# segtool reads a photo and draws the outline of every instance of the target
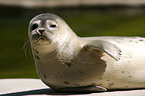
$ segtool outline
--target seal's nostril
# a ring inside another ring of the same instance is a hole
[[[43,29],[39,29],[38,32],[40,32],[42,35],[45,30]]]

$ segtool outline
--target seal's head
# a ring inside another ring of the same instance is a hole
[[[57,41],[57,39],[62,40],[67,38],[68,34],[70,31],[67,30],[72,30],[67,25],[64,20],[57,16],[53,14],[47,13],[45,14],[41,14],[36,16],[30,21],[28,33],[30,41],[32,42],[30,43],[35,43],[44,44],[44,42],[45,42],[49,43],[48,42],[51,44],[53,42]]]
[[[62,46],[60,45],[64,44],[62,43],[68,39],[70,34],[72,35],[73,34],[75,35],[71,29],[65,22],[64,20],[57,16],[53,14],[49,13],[44,13],[46,14],[41,14],[36,16],[30,21],[28,33],[31,45],[31,47],[38,47],[43,46],[43,49],[47,44],[47,48],[49,45],[49,48],[53,46],[53,48],[50,49],[54,49],[54,47]]]

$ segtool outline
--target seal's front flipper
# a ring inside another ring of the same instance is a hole
[[[91,85],[91,86],[77,87],[72,87],[62,88],[58,90],[55,91],[60,92],[74,93],[87,93],[98,92],[102,92],[107,91],[107,89],[103,87]]]
[[[100,40],[92,40],[94,41],[86,42],[88,43],[83,46],[85,49],[90,49],[91,48],[95,49],[96,47],[96,50],[100,49],[101,50],[109,55],[117,61],[121,59],[120,58],[122,52],[120,48],[119,48],[115,45],[106,41]]]

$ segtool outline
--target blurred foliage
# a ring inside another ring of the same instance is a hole
[[[112,11],[106,11],[107,9],[97,11],[95,10],[90,9],[76,10],[78,9],[72,10],[50,10],[41,10],[37,11],[37,9],[33,9],[29,10],[28,9],[24,10],[16,9],[18,8],[14,8],[11,10],[7,9],[7,10],[0,12],[0,64],[0,78],[38,78],[36,71],[35,66],[32,55],[29,55],[29,54],[31,50],[29,45],[28,43],[24,49],[26,48],[27,52],[27,56],[25,56],[25,50],[22,50],[22,48],[25,42],[27,42],[28,38],[27,33],[29,21],[31,20],[31,18],[40,13],[45,13],[47,12],[54,13],[62,17],[78,36],[145,36],[145,13],[142,12],[138,13],[136,12],[130,13],[130,11],[125,11],[125,9],[120,12],[118,11],[120,10]]]

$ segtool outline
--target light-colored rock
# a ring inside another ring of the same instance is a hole
[[[40,79],[0,79],[0,95],[4,95],[11,96],[11,95],[16,96],[44,96],[56,96],[54,95],[58,96],[58,94],[62,95],[61,96],[65,95],[69,96],[73,96],[73,94],[71,94],[58,93],[54,92],[47,87],[46,85],[42,83]],[[138,90],[122,91],[118,91],[106,92],[98,93],[82,94],[78,94],[78,96],[145,96],[145,89],[141,89],[143,90]],[[76,96],[76,94],[74,95]]]

